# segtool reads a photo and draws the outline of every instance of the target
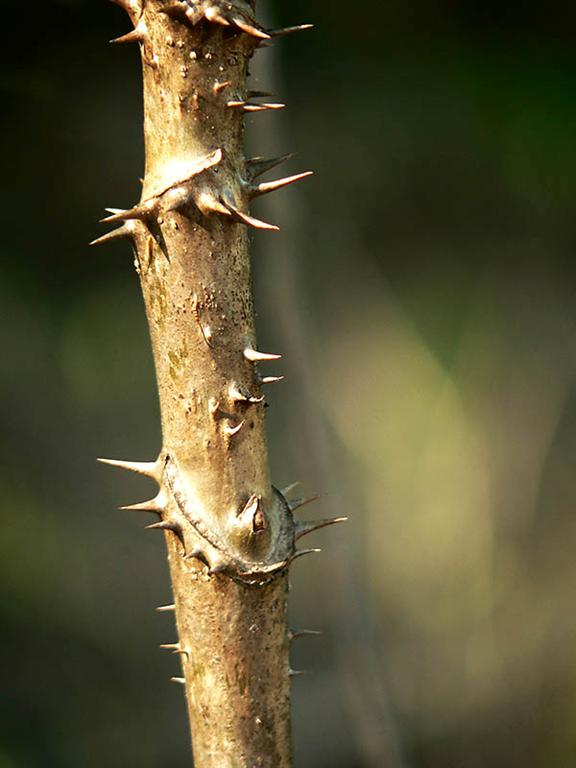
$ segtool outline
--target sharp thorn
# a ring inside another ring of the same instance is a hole
[[[161,499],[155,497],[153,499],[131,505],[125,505],[118,508],[122,511],[134,511],[153,512],[159,514],[165,509]]]
[[[306,522],[298,522],[295,526],[295,539],[296,541],[308,534],[320,529],[336,524],[349,521],[347,517],[341,517],[337,518]]]
[[[174,612],[175,610],[175,604],[170,604],[168,605],[160,606],[156,608],[157,613],[158,612]]]
[[[184,559],[187,560],[197,559],[201,561],[204,565],[208,565],[207,559],[203,552],[199,549],[196,549],[184,555]]]
[[[120,227],[90,242],[89,245],[91,246],[104,244],[116,240],[131,237],[133,233],[131,227],[126,223]]]
[[[209,7],[204,11],[204,15],[207,20],[212,22],[221,24],[223,26],[230,26],[230,22],[224,17],[216,7]]]
[[[171,651],[180,649],[180,644],[178,643],[173,643],[171,644],[162,644],[158,647],[163,650],[171,650]]]
[[[322,632],[314,630],[289,630],[288,635],[288,639],[291,641],[304,637],[312,637],[321,636]]]
[[[253,363],[269,361],[273,361],[281,359],[281,355],[269,353],[264,353],[248,347],[244,349],[243,354],[246,360]]]
[[[250,216],[249,214],[244,213],[227,201],[222,201],[224,205],[231,215],[239,222],[257,229],[276,231],[279,231],[279,227],[262,221]]]
[[[301,485],[301,481],[296,481],[281,489],[282,496],[286,496],[294,490]]]
[[[235,15],[232,20],[236,26],[244,32],[259,39],[267,40],[270,39],[271,35],[260,28],[243,20],[243,19]]]
[[[260,404],[265,400],[265,396],[257,397],[251,395],[240,390],[239,386],[232,384],[229,389],[229,396],[234,402],[254,404]]]
[[[106,208],[105,210],[111,214],[111,215],[100,220],[100,223],[109,223],[121,221],[125,221],[125,215],[129,213],[131,209],[118,209]]]
[[[271,30],[269,32],[270,37],[280,37],[297,32],[302,31],[308,30],[314,27],[312,23],[292,26]]]
[[[293,512],[298,509],[302,507],[319,499],[320,498],[317,494],[316,496],[306,497],[290,501],[289,505],[291,512]]]
[[[97,458],[98,462],[146,476],[151,478],[156,479],[158,468],[157,462],[133,462],[101,458]]]
[[[223,430],[227,436],[232,437],[236,435],[241,431],[245,424],[245,419],[236,426],[232,427],[227,424],[224,425]]]
[[[170,678],[171,682],[173,682],[181,685],[185,685],[186,683],[185,678],[179,677],[172,677]]]
[[[272,169],[282,163],[294,157],[294,153],[290,153],[279,157],[271,158],[256,157],[246,160],[246,166],[250,179],[252,180]]]
[[[249,113],[250,113],[279,110],[286,108],[286,105],[282,103],[254,103],[248,102],[243,106],[243,111]]]
[[[289,676],[292,677],[297,677],[306,675],[311,673],[307,671],[298,670],[294,670],[290,668],[289,671]]]
[[[261,378],[261,382],[263,384],[268,384],[277,383],[283,381],[285,377],[283,376],[269,376]]]
[[[281,103],[254,103],[241,100],[229,100],[226,105],[229,108],[236,108],[248,113],[259,112],[282,109],[286,107],[286,105]]]
[[[226,81],[222,82],[217,82],[214,84],[213,89],[214,93],[219,93],[231,85],[231,81]]]
[[[140,43],[144,41],[146,34],[146,29],[144,24],[139,23],[136,28],[125,34],[109,41],[112,44],[137,43]]]
[[[313,175],[313,172],[309,171],[269,182],[263,182],[253,186],[250,191],[252,197],[255,197],[272,192],[294,183],[309,176]]]
[[[313,548],[311,549],[299,550],[295,552],[295,554],[290,558],[290,562],[292,562],[299,558],[311,554],[316,553],[320,553],[323,551],[319,548]]]
[[[182,532],[181,526],[177,523],[172,522],[168,521],[162,521],[146,526],[146,530],[156,530],[171,531],[175,533],[180,536]]]

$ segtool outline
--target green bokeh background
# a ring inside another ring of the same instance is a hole
[[[299,641],[293,665],[314,671],[293,684],[297,768],[571,768],[576,765],[576,310],[574,252],[576,245],[576,12],[557,2],[474,0],[271,1],[261,10],[271,25],[312,21],[317,27],[257,55],[253,68],[255,87],[272,88],[290,109],[248,119],[248,142],[254,154],[298,152],[287,171],[315,169],[316,177],[260,203],[259,211],[281,225],[284,233],[254,237],[254,265],[261,346],[285,354],[280,368],[287,381],[270,394],[269,426],[274,480],[279,487],[300,479],[305,492],[322,494],[314,515],[349,514],[350,525],[315,535],[325,554],[292,570],[293,624],[323,630],[322,639]],[[103,206],[128,206],[137,199],[142,166],[140,75],[136,49],[107,47],[106,40],[129,29],[122,11],[104,0],[2,1],[0,284],[3,359],[0,371],[2,528],[0,538],[0,768],[181,768],[191,764],[182,691],[169,682],[178,662],[156,646],[174,640],[173,619],[153,607],[171,601],[162,542],[115,506],[145,498],[146,484],[95,464],[96,455],[150,460],[160,448],[159,418],[144,314],[127,244],[89,250]]]

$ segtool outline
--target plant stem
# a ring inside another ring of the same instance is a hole
[[[243,116],[248,112],[280,108],[247,93],[247,64],[258,46],[289,30],[267,32],[255,21],[252,6],[242,0],[114,0],[129,13],[135,29],[117,42],[138,42],[142,54],[146,167],[141,202],[130,210],[113,210],[107,220],[121,225],[96,243],[124,236],[132,241],[152,340],[162,418],[163,447],[156,461],[148,464],[106,460],[112,464],[153,477],[161,488],[154,500],[134,505],[133,510],[156,513],[159,520],[150,527],[165,532],[179,639],[171,649],[181,657],[184,684],[192,732],[196,768],[288,768],[291,764],[289,634],[287,627],[287,569],[296,556],[295,540],[321,524],[295,524],[290,504],[270,482],[264,420],[263,385],[275,381],[258,370],[279,358],[257,352],[250,274],[248,228],[277,229],[254,218],[248,213],[250,199],[300,179],[307,173],[268,184],[255,180],[281,160],[245,159],[243,151]]]

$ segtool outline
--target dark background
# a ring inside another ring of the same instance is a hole
[[[256,55],[255,87],[273,87],[290,109],[248,120],[249,145],[256,153],[298,151],[286,171],[315,169],[317,176],[261,204],[260,211],[281,225],[284,233],[256,235],[254,264],[261,347],[282,352],[286,381],[272,393],[269,426],[275,484],[301,479],[305,492],[322,494],[314,515],[349,514],[350,525],[315,535],[325,554],[294,566],[292,621],[324,631],[322,639],[301,640],[293,663],[314,673],[294,682],[295,736],[298,768],[569,768],[576,765],[576,388],[576,222],[576,12],[559,3],[452,0],[275,1],[261,9],[270,24],[313,22],[317,27]],[[105,41],[130,29],[124,13],[105,0],[2,1],[0,298],[2,307],[0,609],[0,768],[180,768],[190,764],[183,692],[169,682],[178,662],[156,646],[174,640],[173,619],[153,608],[170,600],[162,542],[115,506],[147,497],[145,483],[95,464],[96,455],[150,460],[160,448],[159,418],[144,314],[127,244],[90,249],[104,205],[127,207],[137,199],[143,159],[139,65],[136,47],[109,48]]]

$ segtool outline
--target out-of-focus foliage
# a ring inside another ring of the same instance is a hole
[[[302,479],[305,491],[322,493],[317,515],[349,514],[349,526],[316,535],[326,554],[294,567],[292,599],[294,624],[324,629],[321,641],[299,641],[293,665],[312,668],[315,676],[295,681],[296,763],[302,768],[564,768],[576,764],[576,445],[575,356],[576,54],[572,40],[576,14],[558,3],[427,0],[277,2],[263,9],[274,23],[316,22],[316,30],[282,42],[276,54],[258,53],[253,76],[262,85],[272,84],[291,107],[285,114],[248,120],[251,146],[258,152],[299,151],[290,169],[315,168],[318,177],[265,203],[285,233],[258,236],[254,260],[262,345],[283,351],[287,381],[271,395],[270,434],[276,484]],[[114,505],[147,497],[146,484],[95,465],[96,455],[151,459],[160,446],[159,419],[144,315],[127,245],[91,251],[85,243],[101,232],[95,221],[104,205],[128,205],[137,198],[142,159],[139,65],[135,49],[107,49],[105,41],[128,28],[121,11],[103,0],[50,0],[32,5],[2,1],[2,229],[0,283],[3,323],[0,576],[3,672],[0,705],[0,768],[180,768],[189,764],[184,703],[169,679],[178,663],[155,646],[175,639],[171,617],[152,610],[170,598],[162,543]]]

